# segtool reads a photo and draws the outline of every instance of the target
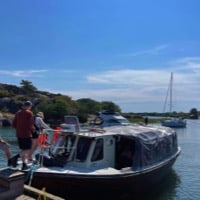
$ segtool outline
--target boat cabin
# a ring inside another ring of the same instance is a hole
[[[50,150],[51,154],[54,158],[60,157],[61,159],[66,158],[62,167],[67,166],[78,167],[84,169],[91,169],[113,168],[117,170],[120,170],[124,168],[130,168],[133,170],[145,169],[172,157],[177,151],[177,139],[175,131],[166,127],[162,127],[162,129],[156,128],[152,128],[141,126],[121,126],[109,127],[106,129],[91,129],[77,133],[72,125],[63,124],[57,141],[52,145]]]
[[[77,133],[74,125],[62,124],[61,126],[62,128],[59,132],[57,139],[50,145],[49,150],[49,155],[47,156],[43,155],[43,166],[59,166],[64,167],[64,165],[73,166],[77,166],[85,168],[104,168],[109,167],[118,169],[126,167],[131,167],[132,165],[134,146],[134,141],[124,137],[124,138],[111,132],[107,132],[102,129],[92,129],[88,131],[84,131]],[[39,154],[36,158],[39,159]],[[63,162],[59,162],[60,159]]]

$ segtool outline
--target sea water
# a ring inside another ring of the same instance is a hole
[[[162,182],[162,183],[156,186],[150,192],[143,194],[139,197],[133,197],[128,194],[124,194],[124,196],[120,197],[123,200],[184,200],[199,200],[200,198],[200,137],[200,120],[187,120],[187,127],[183,128],[175,129],[177,132],[178,142],[182,150],[181,154],[176,161],[170,173]],[[19,152],[18,146],[16,141],[15,132],[12,128],[0,128],[0,135],[10,144],[11,152],[14,155]],[[6,167],[7,161],[4,152],[0,151],[0,167]]]

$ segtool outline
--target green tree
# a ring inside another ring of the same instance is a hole
[[[24,91],[28,93],[32,93],[37,91],[37,88],[32,84],[33,83],[27,80],[22,80],[20,83],[22,89],[24,89]]]
[[[79,111],[77,115],[81,123],[83,123],[87,122],[88,116],[90,114],[96,114],[100,109],[100,103],[96,101],[89,98],[81,98],[83,99],[79,99],[76,101],[78,105],[79,109]]]
[[[68,107],[66,103],[64,102],[58,101],[60,102],[55,102],[51,104],[47,104],[43,109],[43,111],[46,117],[46,119],[50,124],[54,126],[59,125],[64,122],[64,117],[67,113],[68,111]]]
[[[89,114],[94,114],[98,111],[99,111],[101,106],[99,102],[96,101],[89,98],[83,98],[78,100],[77,99],[77,103],[79,107],[79,112]]]
[[[119,106],[114,103],[110,101],[105,101],[101,102],[101,109],[104,110],[111,112],[121,112],[121,110]]]
[[[54,103],[57,102],[57,103],[59,102],[63,102],[66,106],[68,109],[67,108],[67,113],[64,114],[67,115],[65,114],[72,115],[76,115],[78,112],[78,106],[77,102],[72,100],[71,97],[67,96],[64,96],[59,94],[56,96],[55,97],[53,101]]]
[[[194,119],[198,119],[198,110],[196,108],[192,108],[190,111],[190,118]]]
[[[14,96],[13,92],[11,91],[9,92],[8,90],[0,89],[0,98],[5,97],[9,97]]]
[[[64,116],[67,115],[77,115],[78,111],[78,106],[76,102],[71,99],[71,97],[61,95],[57,94],[52,100],[48,102],[44,100],[37,105],[37,110],[36,108],[35,112],[41,111],[44,112],[45,116],[45,120],[53,126],[56,126],[64,122]]]

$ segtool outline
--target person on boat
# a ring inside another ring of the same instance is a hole
[[[145,117],[144,120],[145,125],[148,125],[148,117]]]
[[[10,148],[8,143],[4,140],[1,138],[1,135],[0,138],[0,150],[4,151],[8,162],[8,166],[11,166],[12,165],[11,154]],[[0,128],[2,125],[2,123],[0,123]]]
[[[35,117],[34,120],[35,130],[32,135],[32,147],[30,151],[30,155],[29,159],[31,162],[32,158],[32,155],[35,151],[37,148],[39,144],[38,138],[40,134],[41,133],[42,133],[44,129],[51,129],[44,121],[44,116],[43,112],[38,112]]]
[[[34,116],[31,110],[32,106],[32,104],[30,101],[26,101],[23,105],[22,107],[15,115],[12,126],[16,129],[16,135],[18,142],[19,147],[21,150],[22,151],[13,158],[17,163],[17,160],[20,156],[22,160],[22,170],[24,170],[28,169],[28,167],[26,163],[30,156],[31,146],[32,148],[32,135],[34,131],[35,133],[34,120]]]
[[[10,148],[8,143],[0,137],[0,150],[4,151],[8,162],[8,166],[13,166],[14,167],[11,157],[11,153]]]

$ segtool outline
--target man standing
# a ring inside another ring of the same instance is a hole
[[[17,112],[14,118],[13,122],[13,126],[16,130],[16,136],[18,140],[18,143],[19,147],[21,150],[20,154],[18,156],[14,156],[17,158],[20,156],[22,160],[23,164],[22,165],[22,170],[26,170],[28,168],[26,162],[28,159],[30,155],[30,151],[32,146],[32,132],[35,131],[34,122],[34,118],[33,114],[31,110],[32,106],[32,102],[28,101],[23,104],[22,109]]]

